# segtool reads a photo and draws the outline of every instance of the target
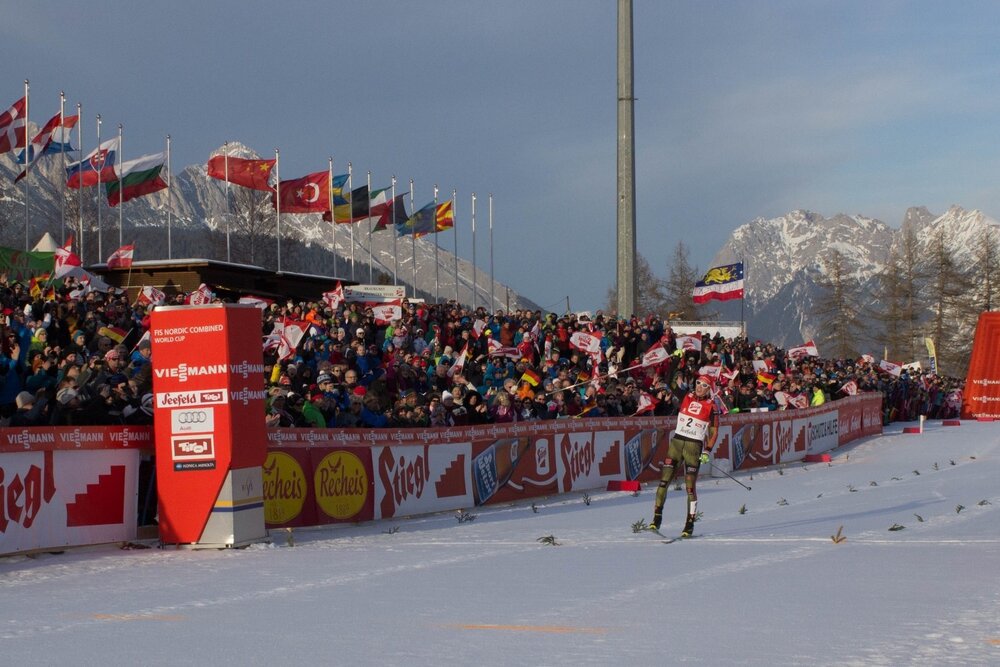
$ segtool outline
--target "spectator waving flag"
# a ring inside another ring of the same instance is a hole
[[[267,310],[274,302],[274,300],[263,297],[252,295],[244,295],[239,298],[237,302],[241,304],[252,305],[262,310]]]
[[[389,324],[394,320],[402,319],[401,299],[396,299],[372,306],[372,313],[377,325],[384,326]]]
[[[602,335],[598,334],[591,334],[580,331],[575,331],[570,338],[570,346],[580,351],[593,355],[599,355],[601,352],[601,343]]]
[[[847,395],[852,396],[857,395],[858,391],[858,386],[856,381],[852,379],[844,384],[839,391]]]
[[[129,268],[132,266],[134,251],[134,245],[124,245],[115,250],[107,260],[107,269],[118,268]]]
[[[337,281],[335,288],[322,294],[322,298],[325,304],[333,310],[335,311],[344,300],[345,296],[343,287],[340,281]]]
[[[818,349],[812,340],[810,340],[801,346],[790,348],[787,353],[789,358],[793,359],[797,359],[808,356],[819,357]]]
[[[60,278],[70,273],[74,267],[79,267],[83,264],[78,256],[72,252],[72,245],[74,238],[70,236],[65,245],[55,250],[54,255],[55,264],[54,265],[54,274],[56,278]]]
[[[166,294],[162,291],[152,286],[144,286],[140,291],[137,298],[137,302],[141,305],[158,305],[164,303],[166,299]]]
[[[724,301],[733,299],[744,298],[744,279],[743,262],[711,268],[701,280],[697,282],[692,294],[694,303],[699,304],[714,300]]]
[[[211,303],[213,296],[211,291],[206,284],[202,283],[196,290],[188,294],[185,298],[185,303],[189,305],[201,305]]]
[[[301,341],[309,327],[310,323],[306,321],[301,321],[291,320],[286,317],[282,324],[277,352],[279,360],[284,360],[292,358],[295,354],[296,348]]]
[[[465,363],[469,355],[469,344],[466,343],[458,357],[448,370],[447,375],[448,377],[452,377],[456,374],[461,374],[463,371]]]
[[[678,350],[682,350],[686,352],[691,351],[696,351],[700,352],[702,348],[702,340],[700,336],[694,335],[680,335],[675,338],[675,343]]]
[[[903,368],[901,364],[899,364],[885,360],[881,360],[879,363],[879,369],[895,377],[900,377]]]
[[[657,365],[666,361],[670,358],[670,353],[665,350],[660,342],[650,347],[642,357],[642,365],[645,366]]]
[[[645,391],[640,391],[637,409],[633,416],[639,415],[643,413],[652,411],[660,401]]]

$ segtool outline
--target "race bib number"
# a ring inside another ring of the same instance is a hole
[[[679,414],[676,430],[676,434],[699,441],[703,441],[709,426],[708,422],[689,415]]]

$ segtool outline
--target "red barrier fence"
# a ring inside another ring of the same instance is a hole
[[[414,429],[269,429],[263,480],[266,524],[272,528],[384,519],[604,488],[610,480],[657,480],[675,418],[628,417],[524,422],[470,427]],[[66,427],[62,428],[0,429],[0,553],[134,539],[139,450],[153,450],[152,429],[145,427]],[[862,437],[881,433],[881,396],[870,393],[803,410],[736,414],[723,417],[712,465],[726,470],[739,470],[797,461]]]

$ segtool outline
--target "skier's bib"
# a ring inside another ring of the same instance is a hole
[[[679,413],[675,434],[694,440],[703,442],[707,433],[710,423],[712,406],[711,399],[702,401],[697,399],[692,395],[687,395]]]

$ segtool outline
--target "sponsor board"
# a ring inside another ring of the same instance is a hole
[[[189,391],[169,391],[156,393],[155,408],[166,408],[189,407],[208,405],[221,405],[227,403],[227,390],[221,389],[213,389]]]
[[[196,433],[211,433],[215,427],[214,410],[212,406],[192,409],[176,409],[170,411],[171,425],[171,430],[173,434]]]

